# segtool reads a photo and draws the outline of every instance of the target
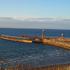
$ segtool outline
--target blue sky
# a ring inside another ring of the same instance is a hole
[[[8,28],[35,28],[39,29],[37,28],[44,29],[70,29],[69,25],[70,27],[70,0],[0,0],[0,27],[3,28],[1,27]]]

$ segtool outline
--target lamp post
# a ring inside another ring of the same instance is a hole
[[[44,39],[44,30],[42,30],[42,39]]]
[[[63,38],[63,32],[61,35],[61,38]]]

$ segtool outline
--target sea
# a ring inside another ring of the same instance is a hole
[[[9,61],[13,63],[15,63],[16,60],[18,63],[19,63],[23,61],[24,64],[29,64],[34,67],[42,66],[46,66],[50,65],[59,64],[70,63],[70,50],[69,50],[62,48],[58,47],[45,44],[39,43],[30,43],[32,44],[28,43],[17,42],[5,40],[0,38],[0,61],[4,58],[6,58],[6,62],[10,62]],[[0,37],[2,33],[5,35],[15,36],[20,37],[22,32],[23,35],[35,35],[42,36],[42,29],[26,29],[22,28],[24,29],[18,28],[0,28]],[[44,35],[47,36],[56,36],[61,37],[62,32],[65,38],[66,37],[70,38],[70,30],[66,30],[54,29],[44,29]]]

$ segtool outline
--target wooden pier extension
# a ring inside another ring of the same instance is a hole
[[[30,40],[22,39],[19,37],[12,36],[4,35],[2,33],[1,38],[2,39],[13,41],[21,42],[28,43],[32,43],[32,41]]]

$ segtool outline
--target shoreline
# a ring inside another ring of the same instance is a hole
[[[33,68],[36,70],[70,70],[70,63],[67,63],[63,64],[58,64],[54,65],[44,66]]]
[[[29,64],[23,64],[23,61],[20,61],[22,62],[18,64],[17,60],[16,62],[15,60],[15,65],[11,63],[13,62],[8,62],[8,64],[4,62],[7,60],[4,58],[0,64],[0,66],[1,70],[2,70],[6,69],[4,70],[8,69],[17,70],[15,69],[19,70],[17,69],[22,70],[70,70],[70,63],[61,64],[57,64],[45,66],[42,66],[34,67]],[[3,64],[4,66],[5,67],[2,66]]]

